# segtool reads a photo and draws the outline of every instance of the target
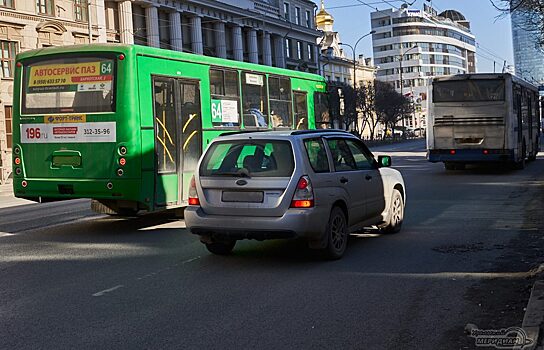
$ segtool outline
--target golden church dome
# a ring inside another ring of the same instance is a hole
[[[334,19],[332,15],[331,15],[325,10],[324,1],[325,0],[321,0],[321,7],[320,11],[316,14],[316,25],[319,27],[326,25],[331,25],[334,23]]]

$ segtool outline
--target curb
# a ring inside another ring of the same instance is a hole
[[[531,350],[536,349],[540,350],[544,349],[544,346],[539,345],[540,339],[540,329],[544,322],[544,280],[539,280],[534,283],[523,320],[522,327],[525,331],[528,337],[529,338],[534,340],[532,345],[522,348],[525,350]]]

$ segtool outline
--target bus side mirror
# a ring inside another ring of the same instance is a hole
[[[378,163],[379,167],[390,167],[392,163],[391,157],[386,155],[384,156],[378,156]]]

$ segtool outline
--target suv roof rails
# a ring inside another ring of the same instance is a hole
[[[229,132],[224,132],[219,135],[219,137],[224,136],[233,135],[251,133],[264,132],[273,131],[269,129],[262,129],[260,130],[245,130]]]
[[[319,133],[343,133],[351,135],[353,135],[347,131],[339,129],[316,129],[314,130],[301,130],[292,132],[292,135],[301,135]]]

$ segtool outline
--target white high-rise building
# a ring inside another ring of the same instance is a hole
[[[470,24],[460,12],[453,10],[448,10],[439,14],[432,8],[425,5],[424,10],[414,9],[404,6],[398,10],[384,10],[371,13],[371,27],[375,32],[372,39],[373,45],[374,63],[378,67],[376,79],[392,83],[400,93],[412,96],[418,112],[407,125],[416,128],[424,127],[426,99],[428,94],[428,85],[431,77],[454,74],[472,73],[476,71],[475,53],[476,49],[475,37],[470,30]]]

